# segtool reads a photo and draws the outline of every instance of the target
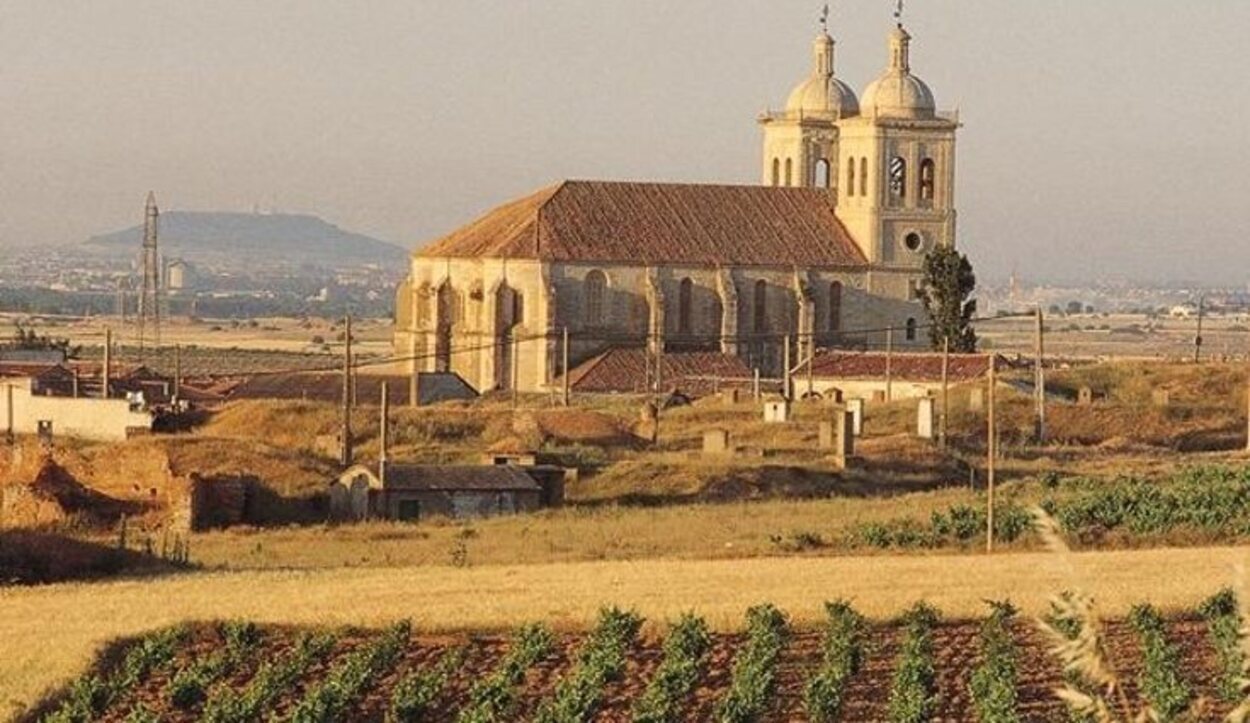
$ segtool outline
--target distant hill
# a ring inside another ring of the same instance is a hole
[[[298,266],[307,264],[330,267],[373,263],[383,265],[402,264],[408,252],[398,245],[363,235],[345,231],[314,216],[306,215],[171,211],[160,216],[160,247],[162,256],[205,262],[282,263]],[[87,249],[111,255],[138,254],[142,243],[142,226],[136,226],[119,231],[95,236],[84,242]]]

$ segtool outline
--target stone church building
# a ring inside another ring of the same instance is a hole
[[[784,110],[763,114],[762,185],[754,186],[586,181],[563,181],[497,208],[413,253],[410,275],[397,291],[395,353],[412,360],[411,371],[454,371],[478,389],[552,390],[563,375],[563,337],[568,330],[570,367],[614,347],[646,347],[653,355],[714,351],[739,357],[766,375],[778,376],[787,357],[795,365],[815,348],[880,346],[889,327],[897,347],[926,345],[923,308],[917,300],[924,254],[935,246],[955,243],[954,186],[956,115],[938,112],[932,92],[911,70],[910,36],[900,24],[889,32],[889,65],[859,96],[835,72],[833,39],[823,29],[814,41],[810,74],[791,92]]]

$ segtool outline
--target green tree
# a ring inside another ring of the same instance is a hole
[[[976,351],[977,337],[971,323],[977,311],[976,300],[969,298],[976,287],[976,278],[968,258],[952,247],[939,246],[926,254],[924,262],[924,291],[921,298],[930,322],[930,340],[934,349],[942,349],[944,339],[949,339],[951,352],[971,353]]]

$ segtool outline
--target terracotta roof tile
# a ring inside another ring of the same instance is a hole
[[[837,379],[885,379],[887,354],[879,352],[853,352],[830,350],[819,350],[816,355],[812,372],[815,377]],[[894,353],[890,362],[890,371],[893,378],[902,381],[941,381],[942,355],[935,353]],[[985,375],[988,370],[988,356],[983,354],[952,354],[949,361],[948,378],[952,381],[968,381]],[[806,373],[805,367],[799,373]]]
[[[612,261],[657,264],[792,266],[865,266],[867,261],[835,213],[835,207],[826,190],[748,186],[587,181],[567,181],[502,206],[418,251],[420,257],[498,257],[569,261]]]
[[[503,465],[431,465],[389,464],[386,469],[385,489],[468,491],[496,490],[501,491],[536,491],[541,489],[535,480],[523,471],[514,467]]]
[[[668,352],[663,355],[662,381],[665,390],[675,390],[695,396],[713,393],[719,380],[722,387],[749,385],[753,372],[740,357],[716,352]],[[640,348],[616,348],[603,353],[574,368],[570,374],[570,387],[572,391],[584,393],[643,393],[648,391],[647,352]]]

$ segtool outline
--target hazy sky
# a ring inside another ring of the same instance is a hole
[[[415,247],[490,207],[564,177],[750,183],[758,179],[760,135],[754,119],[765,106],[777,107],[807,71],[820,0],[0,0],[0,244],[64,244],[141,221],[144,193],[152,188],[165,209],[249,210],[256,205],[319,215],[344,227]],[[910,0],[905,17],[913,36],[913,71],[932,86],[940,107],[961,109],[957,196],[960,242],[984,276],[1002,276],[1015,267],[1024,278],[1186,278],[1243,284],[1250,276],[1246,193],[1250,190],[1250,86],[1243,57],[1250,2],[1226,0]],[[884,67],[892,1],[842,0],[831,3],[839,75],[859,91]]]

